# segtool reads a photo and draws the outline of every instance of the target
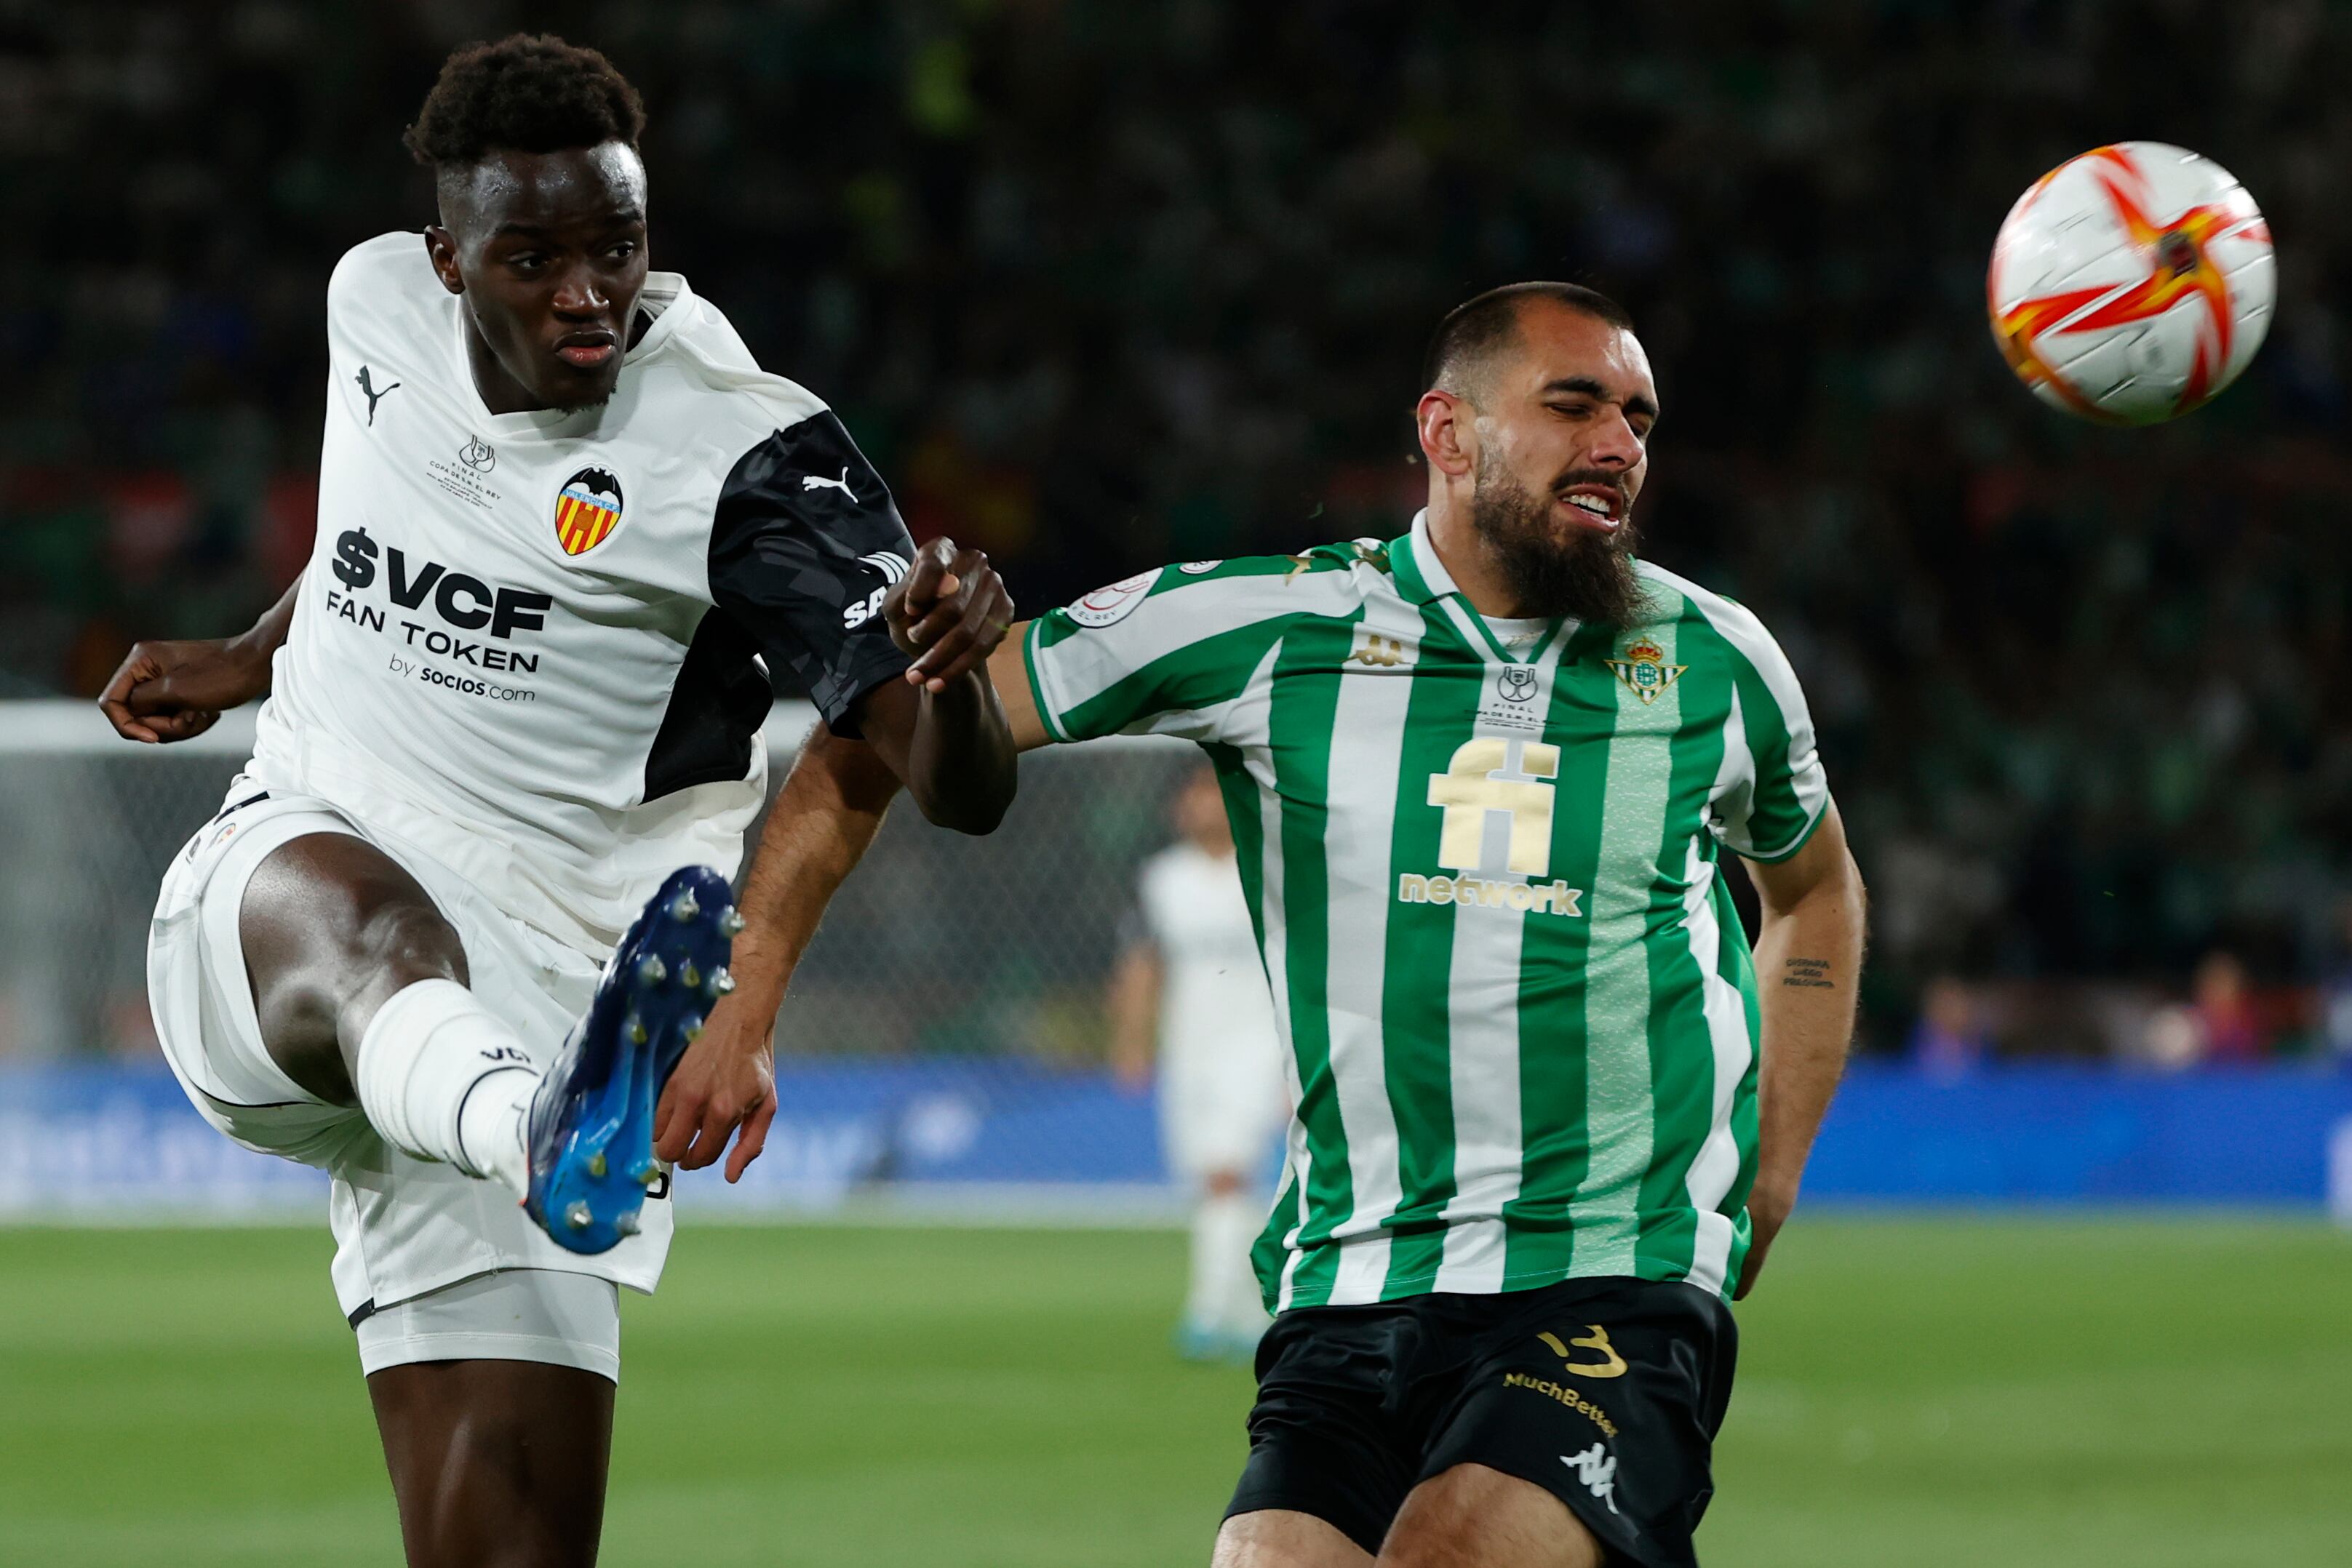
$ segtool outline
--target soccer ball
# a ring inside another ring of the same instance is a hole
[[[2247,191],[2225,169],[2196,153],[2159,142],[2130,141],[2095,148],[2047,172],[2019,198],[2000,230],[1988,275],[1988,305],[1995,338],[2014,372],[2042,402],[2105,424],[2147,424],[2176,417],[2204,403],[2242,374],[2263,341],[2274,306],[2275,282],[2271,233]]]

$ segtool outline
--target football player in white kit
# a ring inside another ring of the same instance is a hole
[[[121,733],[152,744],[197,734],[223,709],[267,694],[253,760],[165,878],[150,941],[151,998],[163,1049],[198,1110],[233,1139],[331,1172],[335,1291],[356,1332],[413,1564],[588,1564],[596,1555],[618,1363],[615,1286],[653,1289],[671,1236],[663,1156],[708,1165],[741,1125],[730,1179],[756,1154],[775,1107],[768,1037],[799,931],[759,862],[827,829],[829,802],[886,768],[935,822],[985,832],[1011,801],[1013,752],[982,660],[1013,614],[985,558],[940,540],[916,552],[883,485],[818,398],[759,368],[724,318],[675,275],[649,272],[638,97],[601,54],[520,36],[451,57],[406,141],[436,174],[440,224],[362,243],[337,266],[327,290],[331,371],[315,555],[283,602],[240,638],[136,647],[102,700]],[[734,997],[726,991],[726,884],[691,863],[733,868],[764,791],[769,673],[806,688],[825,721],[801,756],[742,892]]]
[[[1190,774],[1171,802],[1179,840],[1144,862],[1139,883],[1139,930],[1114,972],[1109,999],[1114,1071],[1130,1087],[1150,1082],[1156,1046],[1162,1145],[1169,1166],[1193,1199],[1188,1295],[1177,1343],[1192,1359],[1247,1358],[1268,1322],[1249,1257],[1271,1196],[1258,1191],[1288,1113],[1283,1052],[1223,801],[1213,772],[1204,767]]]

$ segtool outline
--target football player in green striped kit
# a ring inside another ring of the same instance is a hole
[[[1024,747],[1127,731],[1194,739],[1219,774],[1294,1079],[1287,1179],[1255,1255],[1275,1324],[1261,1346],[1250,1458],[1215,1546],[1215,1567],[1690,1565],[1736,1356],[1727,1298],[1746,1293],[1784,1220],[1848,1049],[1864,938],[1864,895],[1790,665],[1753,613],[1633,555],[1632,517],[1660,402],[1642,346],[1620,308],[1585,288],[1533,282],[1479,296],[1442,323],[1416,413],[1429,503],[1404,537],[1142,573],[1035,620],[992,657],[992,675]],[[1725,850],[1747,862],[1764,915],[1752,953],[1721,873]],[[810,870],[803,897],[821,903],[858,844]]]

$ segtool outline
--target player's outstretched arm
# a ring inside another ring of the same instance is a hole
[[[1843,1071],[1852,1038],[1865,935],[1865,893],[1834,803],[1803,849],[1780,863],[1747,862],[1761,903],[1762,921],[1755,953],[1761,1017],[1759,1166],[1748,1206],[1755,1234],[1735,1296],[1745,1297],[1752,1288],[1774,1238],[1792,1210],[1811,1145]]]
[[[687,1169],[701,1168],[716,1161],[738,1125],[742,1130],[726,1166],[726,1179],[735,1183],[761,1152],[777,1105],[773,1079],[773,1028],[787,986],[836,889],[866,852],[900,781],[870,746],[835,736],[820,722],[805,738],[771,811],[736,905],[745,924],[735,939],[730,967],[737,988],[712,1008],[702,1038],[690,1047],[666,1088],[656,1113],[656,1153]]]
[[[987,833],[996,827],[1013,800],[1017,782],[1014,745],[986,663],[1013,623],[1013,601],[983,552],[936,538],[918,550],[909,570],[884,599],[883,612],[893,642],[914,661],[902,681],[876,687],[864,696],[856,716],[865,737],[908,789],[928,821],[966,833]]]
[[[164,744],[190,738],[211,727],[221,713],[268,694],[272,656],[286,639],[299,591],[299,580],[246,633],[225,639],[139,643],[132,648],[103,689],[98,704],[119,735],[145,744]]]
[[[901,781],[898,772],[868,743],[837,737],[820,723],[806,738],[772,808],[737,904],[746,925],[736,940],[731,966],[738,989],[712,1009],[706,1030],[675,1071],[656,1112],[656,1154],[690,1170],[714,1163],[739,1124],[742,1130],[726,1166],[727,1180],[736,1181],[760,1152],[776,1107],[772,1045],[774,1021],[793,974],[838,888],[865,855]],[[982,649],[1014,746],[1023,751],[1047,743],[1021,662],[1017,625],[991,652]],[[946,673],[954,679],[972,678],[979,673],[969,666]],[[898,689],[914,696],[912,682]]]

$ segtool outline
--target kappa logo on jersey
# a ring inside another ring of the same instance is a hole
[[[1654,703],[1688,666],[1666,664],[1664,651],[1645,634],[1627,645],[1622,656],[1605,660],[1622,684],[1646,706]]]
[[[404,383],[393,382],[379,390],[372,386],[372,374],[370,367],[362,365],[354,379],[367,399],[367,424],[372,427],[377,402],[391,391],[398,388]]]
[[[1156,571],[1145,571],[1090,591],[1070,605],[1066,612],[1075,622],[1092,629],[1104,629],[1126,618],[1143,601],[1159,575]]]
[[[1355,629],[1348,661],[1370,669],[1412,669],[1417,665],[1418,639],[1384,635],[1360,622]]]
[[[845,629],[854,629],[864,624],[879,612],[890,589],[906,576],[909,569],[908,561],[893,552],[877,551],[857,558],[859,564],[871,568],[882,576],[883,585],[845,607],[842,615]]]
[[[612,533],[621,519],[624,503],[620,483],[609,471],[596,467],[583,468],[566,480],[556,501],[554,521],[559,542],[567,555],[578,556],[593,549]]]

